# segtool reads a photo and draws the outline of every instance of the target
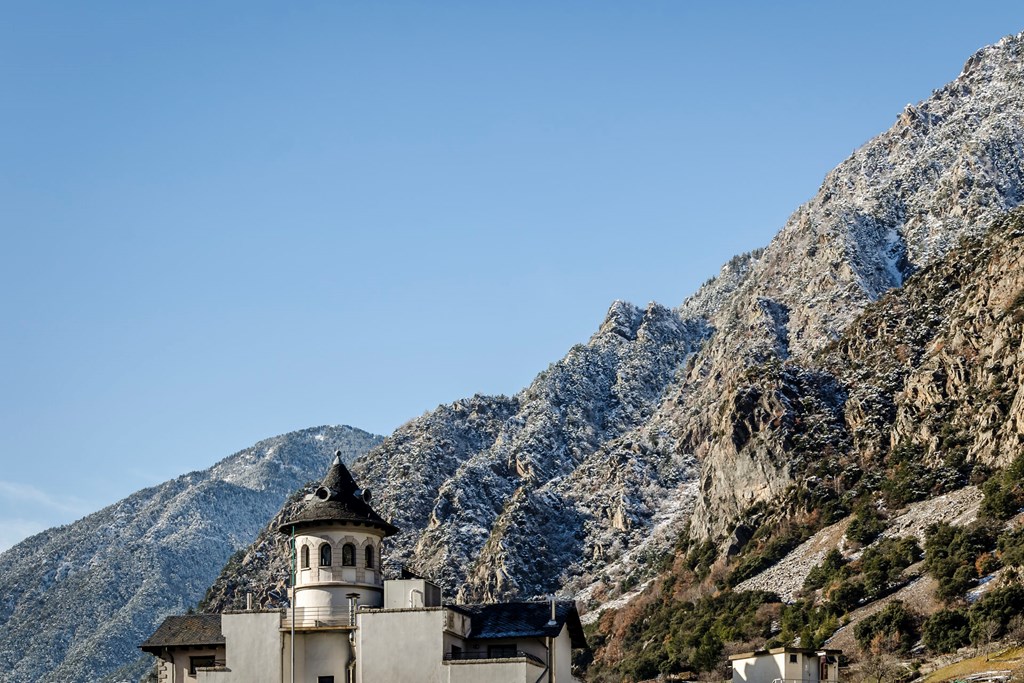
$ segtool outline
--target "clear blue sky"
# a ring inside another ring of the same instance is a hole
[[[148,485],[209,464],[261,438],[322,423],[345,423],[382,434],[439,404],[477,393],[513,393],[595,330],[613,299],[678,304],[733,254],[766,244],[795,207],[814,194],[825,173],[864,141],[891,125],[901,108],[955,77],[972,51],[1024,28],[1020,3],[909,2],[795,3],[587,2],[146,2],[4,3],[0,32],[0,224],[2,228],[0,549],[51,524],[67,522]]]

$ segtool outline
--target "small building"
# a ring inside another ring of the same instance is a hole
[[[572,683],[571,650],[587,646],[576,605],[571,601],[537,601],[471,605],[443,603],[441,588],[424,578],[406,573],[399,580],[382,580],[380,551],[382,540],[398,530],[371,510],[369,492],[359,489],[339,457],[335,458],[320,487],[279,530],[293,538],[295,573],[289,610],[225,612],[221,614],[169,616],[139,648],[158,657],[159,683],[396,683],[406,681],[430,681],[454,683]]]
[[[842,651],[830,649],[821,650],[793,647],[780,647],[736,654],[729,657],[732,667],[732,683],[839,683],[839,657]]]

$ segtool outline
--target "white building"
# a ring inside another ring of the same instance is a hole
[[[771,649],[736,654],[729,657],[732,667],[732,683],[839,683],[839,660],[840,650],[818,650],[790,647],[779,647]]]
[[[398,531],[369,507],[369,492],[359,489],[337,456],[318,490],[279,531],[294,536],[296,575],[291,594],[292,609],[168,617],[140,647],[159,659],[159,683],[401,683],[407,681],[446,683],[571,683],[571,649],[587,647],[577,611],[573,602],[523,602],[480,605],[444,605],[439,587],[424,579],[408,575],[399,580],[382,580],[380,551],[382,539]]]

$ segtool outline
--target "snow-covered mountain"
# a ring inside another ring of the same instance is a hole
[[[860,448],[857,419],[871,424],[875,407],[846,405],[850,387],[812,363],[871,303],[956,248],[963,237],[977,235],[1024,197],[1024,36],[1009,36],[972,56],[956,80],[899,113],[893,127],[865,144],[827,176],[816,196],[795,212],[767,247],[736,258],[676,310],[653,304],[643,309],[617,301],[589,343],[575,347],[515,397],[475,397],[444,406],[404,425],[353,467],[357,480],[376,491],[375,507],[404,531],[388,547],[393,562],[440,580],[451,595],[479,599],[564,591],[596,607],[654,573],[684,529],[696,541],[709,539],[738,553],[749,540],[749,512],[782,501],[807,474],[808,466],[822,451]]]
[[[894,127],[864,145],[827,176],[815,198],[797,210],[765,250],[735,260],[677,310],[615,303],[598,332],[513,398],[474,398],[440,409],[403,427],[356,465],[355,474],[379,492],[380,510],[406,532],[397,538],[391,556],[443,581],[449,590],[477,598],[539,593],[567,587],[596,598],[615,583],[615,578],[659,557],[684,523],[696,538],[724,538],[746,510],[758,503],[776,501],[794,482],[816,442],[795,443],[787,429],[807,429],[807,419],[822,414],[824,439],[829,421],[842,422],[842,395],[814,384],[826,380],[810,372],[782,378],[780,368],[806,360],[836,338],[868,304],[956,246],[963,236],[978,233],[1024,197],[1024,36],[1010,36],[970,57],[958,79],[900,113]],[[822,398],[823,405],[793,403],[786,397],[791,387]]]
[[[758,528],[801,505],[832,506],[830,514],[846,514],[840,494],[846,472],[828,469],[847,460],[867,463],[902,439],[920,440],[924,462],[944,443],[919,417],[946,403],[940,370],[964,375],[972,370],[939,353],[920,375],[879,363],[878,373],[852,374],[829,363],[852,364],[858,356],[839,353],[842,348],[872,352],[905,314],[881,315],[879,326],[863,322],[887,302],[883,295],[951,253],[953,261],[963,238],[976,237],[1024,198],[1024,39],[1023,33],[977,52],[953,82],[900,112],[893,127],[867,143],[828,175],[815,197],[795,212],[768,247],[734,259],[679,308],[614,302],[598,330],[513,397],[476,396],[444,406],[404,425],[352,465],[358,483],[374,489],[374,507],[402,530],[384,551],[392,573],[401,564],[441,582],[450,596],[476,600],[560,592],[582,599],[586,608],[605,606],[664,569],[681,538],[712,542],[722,555],[741,555]],[[283,579],[273,560],[274,531],[266,527],[254,545],[230,564],[212,589],[207,607],[216,610],[250,588],[260,596]],[[32,600],[50,598],[52,560],[67,554],[57,543],[24,564],[15,593],[34,596],[18,603],[17,638],[3,641],[1,666],[16,666],[15,647],[27,641]],[[1020,396],[1011,411],[952,414],[961,426],[982,422],[991,436],[965,445],[964,457],[998,466],[1006,448],[1021,443]],[[73,620],[70,607],[41,629],[36,660],[52,651],[67,652],[80,623],[87,623],[98,660],[113,664],[118,656],[95,631],[103,619]],[[198,600],[206,585],[182,574],[180,558],[140,577],[134,585],[180,583]],[[991,327],[978,320],[977,334],[1002,341],[999,363],[1021,375],[1012,344],[1020,345],[1019,326]],[[221,548],[231,536],[229,528],[196,531],[197,549]],[[159,615],[183,610],[189,603],[135,593],[120,598],[154,602]],[[292,477],[291,489],[322,472],[332,447],[321,450],[304,477]],[[152,565],[175,547],[170,534],[152,549]],[[888,354],[924,363],[919,349],[893,347]],[[127,553],[114,551],[101,579],[115,572]],[[973,344],[953,334],[946,346],[964,350]],[[148,530],[157,511],[139,512],[140,526]],[[976,305],[957,319],[970,331],[970,311],[996,310]],[[11,551],[0,558],[6,588]],[[1011,296],[1012,280],[999,280],[998,290]],[[26,541],[25,555],[50,533]],[[913,392],[913,400],[896,400],[893,391]],[[55,680],[79,680],[62,668]],[[927,329],[931,318],[909,317]],[[261,510],[264,525],[277,508]]]
[[[320,476],[324,464],[337,449],[350,462],[381,441],[380,437],[346,426],[323,426],[270,438],[229,456],[213,466],[140,491],[74,523],[41,532],[0,554],[0,680],[10,683],[92,683],[121,666],[139,659],[138,644],[168,615],[187,611],[199,601],[231,555],[248,546],[293,490]]]

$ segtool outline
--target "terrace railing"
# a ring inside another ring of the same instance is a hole
[[[349,610],[345,608],[331,607],[300,607],[294,608],[295,626],[303,629],[323,627],[345,627],[352,626]],[[282,616],[282,627],[287,628],[291,626],[293,609],[288,608]]]

